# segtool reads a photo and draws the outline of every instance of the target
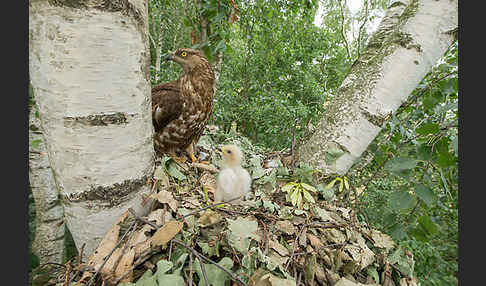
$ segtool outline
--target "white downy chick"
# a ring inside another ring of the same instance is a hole
[[[220,148],[223,156],[223,166],[218,176],[215,197],[215,202],[227,201],[243,195],[247,200],[251,186],[251,178],[248,172],[243,168],[241,166],[243,155],[240,149],[234,145],[227,145]],[[235,204],[241,203],[241,198],[231,202]]]

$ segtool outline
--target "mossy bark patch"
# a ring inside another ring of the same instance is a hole
[[[101,11],[114,12],[120,12],[125,15],[129,16],[135,19],[140,25],[144,26],[144,17],[142,13],[131,3],[127,0],[47,0],[49,4],[54,6],[67,7],[78,9],[96,9]]]
[[[67,203],[72,202],[83,202],[94,201],[98,202],[104,206],[110,208],[118,205],[129,199],[129,195],[135,192],[138,192],[141,187],[146,184],[147,180],[150,177],[146,175],[138,179],[126,180],[120,183],[116,183],[110,186],[99,186],[95,187],[93,185],[89,190],[84,192],[67,194],[62,196],[63,201]]]
[[[134,115],[127,114],[119,112],[112,114],[101,114],[84,116],[76,117],[64,117],[64,127],[73,127],[78,125],[87,126],[99,126],[116,125],[120,125],[127,124],[129,118],[136,116]]]

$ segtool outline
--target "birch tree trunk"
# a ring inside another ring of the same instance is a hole
[[[392,2],[377,30],[371,37],[366,50],[358,59],[343,82],[318,125],[315,133],[296,149],[296,161],[305,162],[327,174],[345,174],[366,149],[390,117],[409,96],[413,90],[454,41],[454,29],[458,27],[458,0],[402,0]],[[343,152],[337,160],[332,161],[333,155]]]
[[[33,106],[29,114],[29,180],[31,189],[34,197],[36,213],[35,222],[36,226],[35,233],[35,237],[32,246],[33,251],[38,257],[41,264],[49,262],[62,263],[64,251],[64,235],[65,231],[64,216],[64,212],[59,199],[59,195],[50,165],[46,147],[42,133],[39,119],[35,115],[36,106]]]
[[[29,70],[51,166],[64,208],[66,221],[78,249],[85,243],[84,254],[87,258],[97,246],[109,228],[122,213],[131,207],[141,215],[147,211],[141,206],[141,193],[150,191],[146,183],[154,169],[153,129],[151,121],[151,109],[147,11],[147,3],[143,0],[81,0],[77,1],[57,0],[31,0],[29,4]]]

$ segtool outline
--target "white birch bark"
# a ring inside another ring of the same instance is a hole
[[[151,119],[151,109],[147,11],[146,0],[84,0],[77,1],[31,0],[29,4],[29,69],[51,165],[64,207],[67,226],[70,230],[78,249],[85,243],[84,257],[90,255],[115,220],[130,207],[141,214],[146,211],[141,205],[141,193],[150,191],[146,181],[152,174],[154,165],[153,130]]]
[[[55,183],[41,129],[39,119],[34,114],[37,107],[33,106],[29,114],[29,180],[31,189],[34,197],[36,213],[35,221],[36,227],[34,240],[32,243],[33,252],[38,256],[41,264],[49,262],[62,263],[64,251],[64,242],[65,224],[63,223],[64,217],[64,212],[59,199],[59,194]]]
[[[296,153],[297,161],[306,162],[327,174],[345,174],[366,149],[390,117],[409,96],[413,90],[454,41],[453,31],[458,25],[458,0],[402,0],[392,2],[377,30],[371,37],[366,50],[360,57],[343,82],[318,125],[315,133],[300,146]],[[331,148],[340,150],[345,153],[335,161],[328,160]]]

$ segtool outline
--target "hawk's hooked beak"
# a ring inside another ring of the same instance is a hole
[[[173,60],[173,53],[171,52],[169,52],[164,58],[165,61]]]

